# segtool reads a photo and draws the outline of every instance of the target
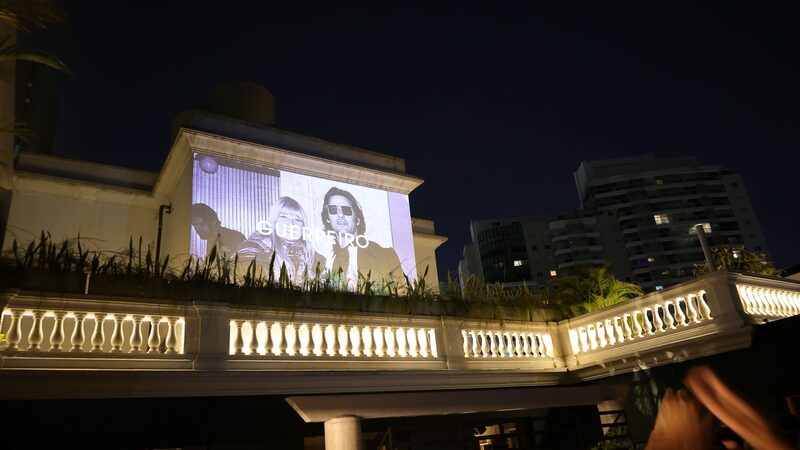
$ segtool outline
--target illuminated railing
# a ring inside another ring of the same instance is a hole
[[[452,317],[347,312],[321,309],[280,310],[264,306],[246,306],[205,302],[169,303],[146,299],[107,299],[96,297],[50,297],[20,292],[0,293],[0,332],[6,336],[0,369],[120,369],[225,371],[360,370],[448,370],[478,373],[523,370],[540,375],[568,369],[590,379],[621,371],[731,350],[750,346],[751,326],[800,314],[800,282],[724,272],[716,272],[663,291],[655,292],[593,313],[557,322],[514,320],[480,320]]]
[[[265,313],[263,318],[250,320],[235,319],[230,321],[230,355],[245,355],[257,358],[289,357],[306,358],[406,358],[438,358],[435,328],[418,325],[414,326],[406,321],[388,322],[379,320],[360,324],[358,320],[348,320],[332,315],[328,317],[317,315],[285,322],[269,317],[269,313]]]
[[[764,318],[779,318],[788,317],[800,314],[800,292],[786,289],[766,286],[761,286],[748,283],[736,283],[736,287],[743,306],[744,312],[752,316],[756,316]]]
[[[648,298],[582,316],[569,321],[568,330],[572,353],[578,355],[602,349],[609,349],[631,341],[645,339],[670,332],[683,327],[688,327],[714,319],[704,290],[685,292],[677,292],[670,296],[654,295]]]
[[[554,354],[552,337],[546,327],[540,326],[511,326],[507,328],[468,327],[461,330],[463,342],[464,358],[552,358]]]
[[[57,298],[23,297],[14,296],[2,313],[2,329],[5,334],[6,352],[24,356],[33,356],[44,353],[66,357],[84,357],[88,355],[154,357],[184,354],[185,317],[172,307],[142,303],[69,300]]]

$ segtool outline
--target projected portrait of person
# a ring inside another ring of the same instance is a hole
[[[255,261],[257,274],[259,270],[264,276],[268,276],[269,266],[272,261],[275,279],[280,276],[281,267],[285,265],[287,274],[293,283],[300,284],[306,279],[310,279],[325,270],[326,259],[315,251],[310,232],[308,217],[302,206],[292,198],[284,196],[279,198],[271,207],[268,218],[259,224],[259,228],[238,246],[239,267],[248,268],[251,261]]]
[[[191,222],[194,229],[200,238],[206,241],[206,255],[209,255],[215,246],[219,256],[225,255],[232,257],[238,246],[245,240],[245,236],[241,232],[228,228],[223,227],[216,211],[204,203],[194,203],[191,208]]]
[[[393,248],[386,248],[375,242],[368,240],[365,235],[367,229],[362,208],[354,196],[350,192],[333,186],[324,196],[321,218],[326,231],[332,231],[334,236],[333,251],[333,258],[329,267],[333,275],[340,273],[345,275],[348,287],[352,288],[356,286],[359,272],[363,277],[370,273],[370,280],[384,280],[403,275],[398,255]]]

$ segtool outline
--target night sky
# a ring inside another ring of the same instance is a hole
[[[473,219],[566,212],[577,208],[578,199],[572,175],[581,161],[653,153],[659,156],[697,156],[701,163],[726,166],[742,173],[774,261],[781,268],[799,263],[797,170],[800,162],[800,29],[792,3],[676,2],[427,2],[423,5],[372,3],[245,1],[211,2],[189,1],[101,2],[67,1],[68,23],[24,37],[23,41],[61,57],[74,72],[74,78],[59,74],[60,112],[54,151],[55,155],[158,171],[170,147],[169,136],[173,116],[184,109],[205,104],[216,87],[230,79],[250,79],[270,90],[276,99],[276,126],[282,129],[405,158],[408,173],[426,180],[411,196],[412,216],[433,219],[438,233],[450,239],[437,252],[440,277],[456,270]]]

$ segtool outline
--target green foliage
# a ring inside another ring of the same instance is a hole
[[[608,272],[609,264],[601,266],[581,267],[575,273],[557,278],[557,287],[554,292],[563,315],[567,317],[573,317],[599,310],[628,300],[643,294],[643,290],[636,284],[619,280]]]
[[[506,318],[531,319],[533,310],[554,310],[554,305],[550,303],[546,290],[536,292],[525,284],[517,287],[506,287],[499,283],[486,283],[480,278],[471,274],[462,284],[453,275],[449,274],[447,280],[440,285],[440,302],[449,315],[465,315],[487,319],[501,319]]]
[[[66,15],[58,2],[54,0],[0,0],[0,22],[4,23],[21,32],[29,32],[32,27],[44,29],[51,24],[63,23],[66,19]],[[15,43],[12,34],[0,35],[0,80],[7,82],[13,82],[14,64],[18,61],[26,61],[47,66],[72,76],[70,69],[60,60],[55,56],[39,51],[33,51],[19,48]],[[10,133],[24,142],[29,142],[37,136],[23,123],[14,121],[14,117],[0,117],[0,133]],[[0,165],[8,164],[0,159]]]
[[[711,251],[716,270],[731,270],[770,276],[777,276],[780,272],[767,257],[765,253],[752,251],[744,247],[723,246],[711,249]],[[706,263],[702,264],[695,264],[693,268],[694,275],[701,275],[709,272]]]
[[[7,23],[17,30],[24,32],[28,32],[33,27],[44,29],[51,24],[59,24],[65,22],[67,16],[61,7],[59,2],[52,0],[0,0],[0,21]]]
[[[55,242],[49,233],[42,232],[39,238],[22,245],[15,240],[7,253],[0,258],[0,266],[19,271],[39,269],[63,272],[116,276],[139,281],[140,286],[157,282],[165,286],[193,286],[195,296],[203,296],[202,290],[229,289],[219,296],[220,301],[239,301],[244,292],[277,306],[292,308],[305,303],[311,305],[330,304],[339,309],[353,311],[364,310],[376,296],[385,313],[414,314],[423,306],[440,314],[490,320],[532,320],[536,311],[550,311],[547,315],[552,316],[559,311],[567,315],[590,311],[613,304],[642,293],[637,286],[614,279],[603,266],[581,274],[559,279],[559,287],[554,294],[547,290],[535,290],[524,284],[516,287],[505,287],[499,283],[486,283],[475,275],[466,279],[463,285],[450,273],[437,294],[428,283],[429,266],[417,279],[375,278],[371,272],[360,274],[354,292],[349,291],[343,270],[331,273],[319,265],[304,274],[299,282],[292,282],[285,263],[276,270],[274,254],[268,267],[263,272],[255,260],[241,266],[237,256],[230,257],[212,248],[206,258],[190,257],[176,270],[170,266],[169,254],[157,265],[150,244],[130,238],[127,248],[120,251],[92,251],[87,244],[91,240],[81,237]]]

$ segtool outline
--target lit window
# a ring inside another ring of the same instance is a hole
[[[557,276],[557,271],[555,270],[550,270],[550,272],[549,272],[551,277],[553,277]]]
[[[648,256],[647,261],[653,263],[651,262],[655,262],[655,258],[651,257],[649,257]]]
[[[524,265],[525,263],[526,265],[526,260],[514,260],[513,262],[513,266],[515,267],[519,267]]]
[[[657,285],[656,287],[655,285],[655,290],[658,291],[662,290],[664,289],[663,285]]]
[[[669,219],[667,215],[665,214],[657,214],[653,216],[654,218],[655,223],[659,225],[662,224],[670,224]]]
[[[663,180],[661,179],[655,179],[655,184],[658,185],[663,185]]]

